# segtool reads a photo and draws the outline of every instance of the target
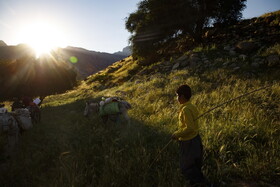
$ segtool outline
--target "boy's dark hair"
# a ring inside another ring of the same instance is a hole
[[[181,85],[177,90],[176,92],[179,96],[184,95],[185,99],[189,100],[190,99],[192,95],[191,88],[187,85]]]

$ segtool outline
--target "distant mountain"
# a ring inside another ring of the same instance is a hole
[[[68,46],[70,47],[60,48],[51,52],[51,54],[57,59],[67,61],[73,65],[76,69],[78,73],[78,78],[83,79],[88,76],[97,72],[107,67],[117,61],[121,60],[127,56],[123,54],[114,54],[99,52],[91,51],[81,48]],[[35,59],[35,53],[28,45],[22,44],[15,46],[7,46],[6,43],[0,40],[0,61],[12,61],[27,56],[33,56]],[[70,59],[72,57],[78,61],[74,63],[71,63]]]
[[[7,46],[7,45],[4,41],[0,40],[0,46]]]
[[[124,50],[113,53],[116,55],[120,55],[128,57],[129,56],[132,54],[131,47],[132,46],[128,46],[124,48],[122,49]]]
[[[10,61],[14,60],[19,59],[25,56],[34,56],[35,58],[35,54],[34,52],[28,45],[22,44],[15,46],[9,46],[4,43],[6,42],[0,41],[0,61]]]
[[[69,62],[78,70],[79,77],[83,79],[84,78],[101,70],[104,69],[115,62],[121,60],[126,57],[125,55],[117,54],[113,54],[101,52],[91,51],[81,48],[73,47],[69,46],[67,47],[58,49],[56,52],[60,59],[61,58]],[[71,56],[73,59],[73,57],[78,61],[76,62],[71,62],[70,60]]]

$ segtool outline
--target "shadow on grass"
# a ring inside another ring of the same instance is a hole
[[[14,159],[9,161],[9,167],[5,172],[1,172],[0,181],[0,186],[125,186],[180,186],[183,182],[177,169],[178,165],[177,160],[177,148],[175,144],[170,144],[159,156],[152,166],[150,165],[158,155],[159,151],[163,148],[170,139],[170,135],[133,118],[129,126],[122,118],[120,124],[109,123],[105,126],[98,116],[93,116],[88,119],[83,117],[84,103],[84,99],[74,103],[53,107],[44,107],[42,110],[42,121],[24,134],[21,138],[21,144],[18,153]]]

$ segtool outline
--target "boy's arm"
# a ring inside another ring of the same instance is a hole
[[[193,116],[190,110],[188,109],[184,109],[180,120],[181,120],[181,124],[182,122],[185,126],[184,128],[176,131],[173,135],[177,138],[189,136],[191,134],[195,131],[196,131],[194,124],[194,121]]]

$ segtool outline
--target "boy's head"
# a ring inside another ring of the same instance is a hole
[[[179,103],[182,104],[190,100],[191,96],[192,96],[191,89],[188,85],[182,85],[176,90],[178,91],[176,91]]]

